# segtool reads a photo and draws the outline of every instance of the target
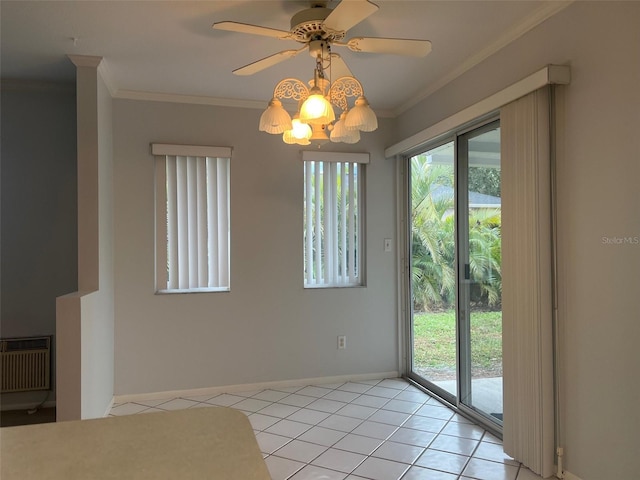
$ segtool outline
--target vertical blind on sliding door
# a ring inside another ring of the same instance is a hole
[[[304,167],[304,283],[305,287],[338,286],[362,285],[362,239],[363,165],[369,161],[369,154],[350,154],[330,152],[315,152],[303,151]]]
[[[229,289],[229,165],[231,149],[223,147],[196,147],[153,144],[153,151],[156,161],[156,290],[164,292],[215,291]]]
[[[507,454],[545,478],[554,473],[554,401],[552,323],[552,308],[551,161],[552,145],[550,141],[551,129],[550,118],[553,112],[550,102],[550,86],[535,91],[501,108],[502,188],[502,239],[504,402],[504,449]]]

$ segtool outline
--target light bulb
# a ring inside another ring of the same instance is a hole
[[[312,134],[311,128],[308,124],[302,123],[297,115],[295,115],[292,121],[292,127],[291,131],[293,136],[298,139],[309,139]]]
[[[300,120],[304,123],[322,125],[332,123],[335,119],[335,114],[330,103],[323,95],[321,90],[317,87],[313,87],[310,91],[307,99],[303,103],[300,110]]]
[[[299,139],[293,136],[293,130],[288,130],[283,133],[283,141],[288,144],[310,145],[310,142],[308,138],[301,138]]]

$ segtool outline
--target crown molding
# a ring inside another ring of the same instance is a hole
[[[118,90],[117,85],[116,85],[110,70],[108,66],[108,61],[104,60],[98,65],[97,70],[106,86],[112,98],[117,94]]]
[[[114,97],[118,90],[110,71],[107,62],[103,57],[99,56],[80,55],[68,54],[67,56],[77,68],[84,67],[95,68],[104,82],[111,96]]]
[[[191,95],[153,92],[130,90],[118,90],[111,95],[117,99],[148,101],[189,104],[228,107],[235,108],[243,108],[264,110],[267,104],[267,100],[247,100]],[[394,117],[393,112],[386,110],[375,110],[376,115],[381,118],[390,118]],[[285,104],[285,109],[295,111],[296,105]]]
[[[97,68],[103,60],[103,57],[99,56],[80,55],[68,54],[67,56],[76,67],[88,67]]]
[[[571,5],[576,0],[566,0],[568,1],[550,2],[546,2],[538,9],[522,21],[514,26],[494,41],[475,54],[468,58],[459,66],[448,73],[441,77],[419,93],[410,100],[394,110],[394,116],[398,116],[411,108],[486,59],[499,51],[519,38],[545,21]]]
[[[267,102],[265,101],[232,99],[204,96],[165,93],[129,90],[119,90],[115,93],[114,98],[121,99],[162,102],[205,105],[229,107],[235,107],[255,109],[264,109]]]

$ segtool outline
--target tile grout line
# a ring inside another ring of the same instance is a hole
[[[367,417],[363,419],[357,419],[362,421],[360,424],[347,432],[340,432],[346,434],[329,446],[321,445],[323,447],[327,447],[324,451],[316,456],[308,462],[307,461],[305,466],[311,465],[315,465],[312,463],[329,450],[334,448],[336,444],[340,442],[340,440],[353,432],[360,425],[365,422],[370,418],[376,413],[382,409],[382,406],[387,405],[391,399],[390,399],[381,406],[381,407],[377,408]],[[395,426],[394,431],[388,435],[385,439],[381,439],[382,441],[371,453],[367,455],[340,449],[335,447],[335,449],[343,452],[356,454],[364,456],[364,458],[348,472],[346,472],[347,475],[351,475],[361,465],[377,451],[401,426]],[[307,431],[314,427],[320,425],[317,423],[306,430],[283,445],[277,449],[272,453],[268,456],[274,456],[278,458],[287,458],[283,457],[279,457],[277,454],[278,451],[283,448],[290,443],[301,436]],[[372,387],[371,387],[350,402],[346,402],[344,406],[351,404],[355,400],[366,394]],[[329,413],[329,415],[336,415],[343,407],[342,407],[334,412],[321,412],[324,413]],[[292,478],[294,475],[305,467],[304,466],[294,472],[286,478]],[[341,474],[346,473],[328,468],[326,470],[331,470],[339,472]],[[324,396],[319,398],[324,398],[332,392],[327,392]],[[407,422],[409,417],[403,421],[401,425]],[[403,474],[410,468],[410,464]],[[327,427],[319,427],[323,428],[331,429]],[[334,391],[338,390],[337,388],[332,390]],[[279,423],[282,419],[275,423]],[[302,407],[307,409],[308,407]],[[401,463],[400,461],[396,463]],[[289,416],[293,415],[293,413],[290,415]]]
[[[398,393],[393,397],[390,398],[367,417],[363,419],[360,425],[365,422],[370,421],[374,423],[379,423],[383,425],[390,425],[395,427],[393,431],[387,435],[384,439],[378,439],[383,441],[370,453],[368,455],[362,454],[364,458],[353,468],[346,474],[351,474],[362,464],[370,457],[379,458],[401,464],[407,466],[403,473],[403,475],[413,466],[422,453],[426,451],[429,445],[425,447],[417,447],[422,449],[421,454],[409,463],[393,460],[385,459],[381,457],[375,457],[374,455],[387,441],[391,441],[390,439],[412,416],[420,407],[417,408],[413,413],[399,412],[395,412],[391,410],[384,410],[384,406],[388,405],[394,398],[402,392],[406,390],[406,387]],[[408,416],[398,425],[392,424],[388,424],[381,422],[375,422],[375,420],[368,420],[380,411],[386,411],[396,413],[400,413]],[[337,450],[342,451],[348,453],[357,453],[355,452],[351,452],[348,450],[343,450],[339,448],[335,448],[335,445],[341,441],[337,440],[335,443],[328,447],[326,451],[333,448]],[[307,465],[311,464],[325,452],[323,452],[307,463]],[[284,457],[278,457],[276,453],[279,449],[270,454],[279,458],[286,458]],[[347,435],[359,427],[356,427],[348,432],[347,431]],[[429,444],[432,443],[435,438],[437,438],[437,433],[436,435]],[[425,405],[427,403],[422,401],[421,405]],[[304,433],[300,433],[296,439]],[[326,393],[325,397],[330,394],[331,393]],[[280,449],[287,445],[289,442],[287,444],[283,445]],[[332,413],[336,415],[338,411]],[[362,395],[366,394],[366,392],[363,392]],[[352,402],[358,398],[357,396]]]
[[[193,403],[183,408],[205,408],[211,406],[225,406],[242,411],[249,419],[254,415],[261,415],[275,421],[253,430],[256,437],[261,433],[277,436],[286,439],[285,443],[274,448],[270,453],[262,452],[265,461],[271,457],[289,462],[302,465],[286,476],[287,480],[294,477],[302,470],[311,466],[333,471],[340,475],[350,476],[369,459],[378,459],[396,464],[401,468],[405,467],[399,478],[404,478],[412,468],[425,468],[455,476],[458,480],[462,480],[464,472],[473,458],[493,463],[517,467],[515,480],[519,475],[523,465],[510,463],[491,458],[474,457],[481,445],[498,443],[486,440],[490,433],[481,426],[466,421],[456,421],[456,414],[439,402],[436,398],[406,382],[402,389],[385,384],[386,378],[372,383],[347,382],[340,384],[331,384],[331,388],[320,385],[311,385],[299,387],[295,390],[283,391],[273,388],[249,392],[248,396],[237,394],[222,393],[203,400],[186,397],[178,397],[167,399],[153,406],[135,402],[129,402],[115,406],[111,410],[109,416],[118,416],[111,413],[117,408],[132,405],[144,409],[131,414],[145,413],[150,410],[169,411],[176,408],[163,409],[162,406],[177,400]],[[466,457],[461,470],[457,473],[416,464],[427,451],[458,455]],[[347,472],[314,464],[316,460],[330,450],[363,456],[361,460]],[[303,442],[323,449],[319,454],[310,457],[305,461],[278,455],[278,452],[295,441]],[[409,462],[392,458],[376,457],[375,453],[391,443],[404,445],[408,447],[420,449],[420,453]],[[380,443],[367,454],[336,446],[341,441],[349,435],[353,435],[371,439]],[[462,439],[476,442],[469,454],[439,449],[432,446],[438,439],[446,437]],[[390,439],[403,428],[432,435],[431,439],[424,445],[416,445]],[[314,428],[322,428],[343,435],[328,444],[317,443],[299,438]],[[444,422],[437,432],[404,426],[413,418],[426,418],[431,420]],[[357,422],[352,428],[345,430],[319,425],[333,416],[341,416]],[[383,426],[392,430],[383,438],[366,433],[353,433],[364,424]],[[445,409],[453,413],[447,420],[417,413],[426,406]],[[297,433],[294,428],[288,434],[267,432],[279,424],[284,428],[285,420],[298,424],[304,429]],[[479,438],[475,438],[471,432],[465,434],[463,429],[456,434],[446,431],[450,425],[456,425],[459,430],[463,424],[478,428],[483,431]],[[315,412],[321,420],[310,418],[306,421],[289,419],[300,411]],[[210,402],[225,395],[237,397],[237,401],[222,405]],[[362,408],[363,417],[340,412],[349,406]],[[249,400],[266,404],[255,403],[250,407],[258,410],[247,411],[234,406]],[[293,405],[283,402],[292,396],[307,397],[309,402],[301,406],[307,399],[300,402],[296,399]],[[414,399],[405,400],[396,398],[404,392],[416,392]],[[287,408],[283,409],[280,416],[272,412],[260,413],[274,406]],[[311,406],[320,400],[326,400],[335,404],[319,404]],[[407,402],[406,408],[400,403],[389,406],[392,401]],[[377,419],[384,417],[381,412],[385,413],[390,423]],[[406,416],[397,424],[395,417]],[[352,389],[342,388],[348,384],[353,384]],[[379,399],[375,400],[362,398],[366,396]],[[312,391],[321,396],[311,395]],[[364,404],[356,403],[360,399]],[[298,393],[308,389],[305,393]]]

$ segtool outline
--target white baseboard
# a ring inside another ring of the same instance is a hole
[[[107,417],[112,409],[115,402],[114,403],[114,398],[112,398],[105,410],[103,417]]]
[[[283,388],[290,387],[336,383],[344,383],[350,381],[354,382],[387,378],[397,378],[399,375],[398,371],[388,372],[353,375],[347,375],[290,380],[266,382],[247,384],[241,384],[193,389],[133,394],[115,395],[111,405],[132,402],[138,402],[148,400],[169,399],[173,398],[208,395],[214,396],[223,393],[230,393],[246,391]]]
[[[581,480],[579,477],[565,470],[563,473],[564,473],[564,480]]]

